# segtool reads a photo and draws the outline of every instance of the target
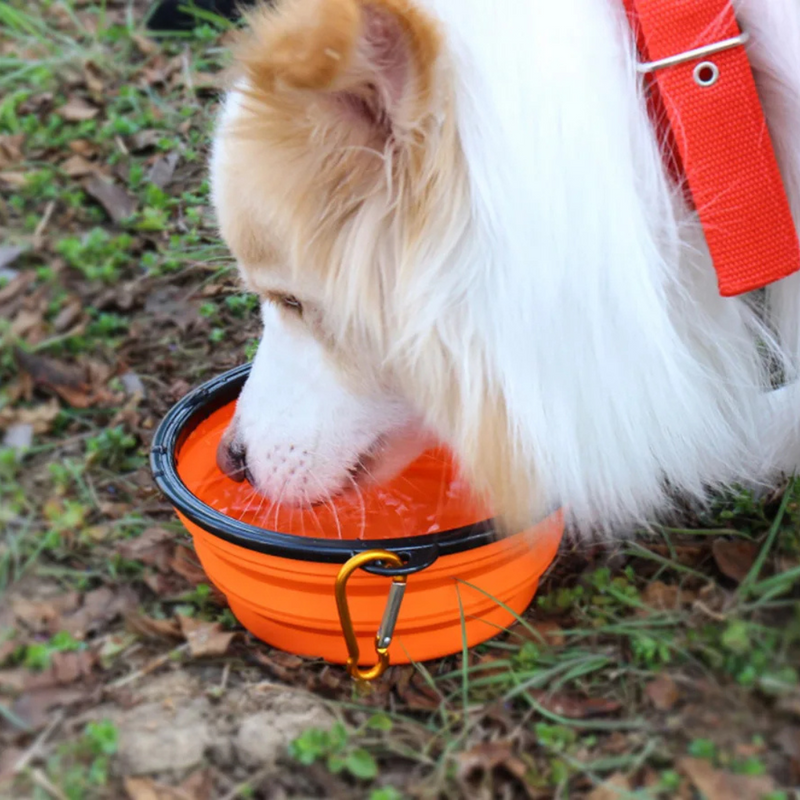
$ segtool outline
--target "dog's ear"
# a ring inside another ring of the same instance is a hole
[[[248,15],[249,27],[235,54],[254,96],[284,122],[293,121],[300,130],[329,131],[344,143],[379,145],[382,140],[402,143],[431,111],[435,67],[441,45],[435,23],[406,0],[280,0],[273,6],[263,6]]]

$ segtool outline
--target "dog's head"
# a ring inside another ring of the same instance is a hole
[[[229,474],[247,478],[261,493],[281,502],[304,504],[322,501],[361,478],[384,479],[414,458],[435,436],[454,447],[477,486],[513,489],[507,420],[497,393],[492,391],[466,293],[475,289],[463,261],[469,242],[471,199],[453,106],[454,80],[436,22],[403,0],[282,0],[255,12],[235,53],[238,75],[225,103],[216,135],[211,166],[214,202],[223,236],[235,256],[246,285],[262,299],[263,336],[233,422],[220,449],[220,464]]]

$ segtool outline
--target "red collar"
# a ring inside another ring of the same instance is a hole
[[[650,102],[654,120],[664,120],[669,128],[665,132],[672,147],[673,169],[684,179],[701,222],[718,277],[719,290],[722,296],[733,296],[760,288],[800,270],[800,245],[744,44],[746,37],[739,28],[730,0],[624,0],[637,39],[641,61],[640,70],[650,78]]]

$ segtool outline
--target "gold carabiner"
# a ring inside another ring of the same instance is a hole
[[[389,595],[383,617],[375,639],[375,646],[378,657],[378,663],[369,669],[361,671],[358,667],[360,652],[347,601],[346,590],[347,582],[353,572],[367,564],[376,561],[383,561],[394,567],[401,567],[405,563],[397,554],[383,550],[372,550],[355,555],[343,565],[336,579],[335,590],[336,601],[340,620],[348,652],[347,669],[352,678],[364,681],[371,681],[381,676],[389,666],[388,648],[391,642],[396,622],[406,585],[406,575],[393,576]]]

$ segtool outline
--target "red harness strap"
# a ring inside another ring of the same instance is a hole
[[[701,222],[718,277],[719,290],[722,296],[733,296],[760,288],[800,270],[800,246],[767,126],[740,31],[730,0],[624,0],[637,40],[641,61],[640,70],[650,76],[654,119],[666,121],[677,169],[682,172]]]

